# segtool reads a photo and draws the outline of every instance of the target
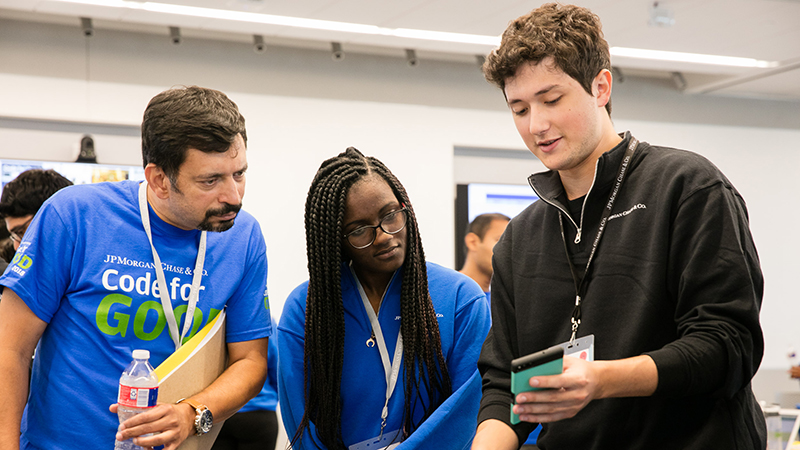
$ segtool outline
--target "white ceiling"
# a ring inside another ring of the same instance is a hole
[[[649,26],[653,0],[578,0],[578,4],[589,8],[602,18],[606,38],[612,47],[627,47],[751,58],[777,62],[779,66],[771,68],[738,68],[685,63],[659,62],[613,57],[611,62],[623,74],[668,77],[679,71],[675,86],[690,94],[738,96],[800,101],[800,0],[667,0],[658,2],[659,7],[668,10],[675,22],[671,27]],[[186,17],[162,13],[63,2],[56,0],[0,0],[0,17],[26,20],[70,23],[79,26],[79,17],[92,17],[96,28],[114,28],[167,34],[167,26],[180,26],[184,36],[203,36],[209,38],[251,40],[253,34],[263,35],[267,43],[325,48],[333,41],[341,42],[345,50],[396,54],[402,58],[405,47],[417,50],[420,58],[464,59],[487,53],[492,47],[478,44],[459,44],[386,36],[373,36],[335,31],[322,31],[256,23],[245,23],[215,18]],[[162,3],[371,25],[392,29],[410,29],[492,36],[500,35],[509,21],[540,5],[542,1],[502,0],[155,0]]]

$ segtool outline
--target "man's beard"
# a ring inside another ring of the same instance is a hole
[[[223,232],[228,230],[233,227],[235,218],[214,224],[209,221],[212,217],[225,215],[231,212],[234,212],[238,214],[242,206],[241,204],[235,205],[225,204],[222,208],[207,210],[204,220],[199,224],[197,228],[202,231]]]

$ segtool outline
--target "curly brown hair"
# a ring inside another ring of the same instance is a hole
[[[557,3],[548,3],[511,22],[503,34],[500,46],[488,55],[483,66],[483,71],[487,80],[504,91],[506,80],[515,76],[519,67],[530,62],[537,64],[548,57],[552,57],[554,66],[574,79],[592,96],[592,81],[604,69],[611,70],[609,47],[603,36],[602,25],[599,17],[586,8],[573,5],[561,5]],[[610,100],[606,107],[609,114],[611,113]]]

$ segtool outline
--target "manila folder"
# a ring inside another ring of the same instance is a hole
[[[155,369],[159,382],[158,403],[174,403],[183,398],[188,398],[203,390],[219,377],[226,367],[227,361],[227,350],[225,338],[225,310],[223,309],[217,316],[179,349],[171,355]],[[207,434],[200,436],[192,434],[179,446],[178,450],[207,450],[211,448],[224,422],[215,420],[211,429]]]

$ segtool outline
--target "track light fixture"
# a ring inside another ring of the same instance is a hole
[[[675,21],[672,10],[669,9],[664,6],[659,4],[659,1],[654,1],[650,7],[650,15],[648,25],[652,27],[670,27],[674,25]]]
[[[614,81],[618,82],[619,83],[624,83],[625,81],[625,76],[621,69],[620,68],[616,66],[612,66],[611,70]]]
[[[80,20],[81,20],[81,24],[84,36],[88,37],[92,37],[94,34],[94,30],[92,20],[93,19],[89,18],[81,17]]]
[[[406,59],[409,66],[413,67],[417,65],[418,61],[417,56],[415,50],[411,49],[406,49],[405,51],[406,55]]]
[[[179,27],[169,26],[170,36],[173,44],[177,45],[181,44],[182,40],[180,29]]]
[[[340,61],[344,59],[345,58],[345,54],[340,43],[338,42],[332,42],[332,59],[335,61]]]
[[[76,162],[83,163],[97,163],[97,159],[95,149],[93,138],[87,134],[82,137],[79,148],[79,153]]]
[[[681,72],[673,72],[670,74],[673,82],[678,90],[682,92],[687,88],[687,84],[686,80],[684,76]]]
[[[253,35],[253,42],[254,40],[253,48],[254,52],[259,53],[264,53],[266,50],[266,45],[264,41],[264,39],[262,35]]]

